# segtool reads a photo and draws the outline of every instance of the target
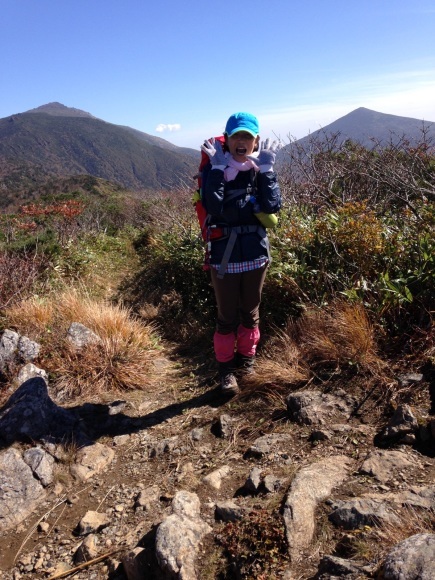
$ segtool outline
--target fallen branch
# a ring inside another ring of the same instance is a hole
[[[67,495],[65,495],[49,510],[40,517],[30,530],[23,541],[15,555],[13,562],[15,563],[21,551],[37,528],[40,523],[51,513],[59,506],[66,502],[67,502]],[[77,492],[77,495],[87,490],[91,486],[87,486],[87,487]]]
[[[48,580],[54,580],[66,577],[76,572],[84,569],[92,565],[100,562],[109,557],[122,550],[122,548],[117,549],[90,560],[79,565],[66,571],[51,576]]]

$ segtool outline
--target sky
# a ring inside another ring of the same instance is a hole
[[[0,119],[53,102],[83,110],[107,122],[131,127],[183,147],[199,148],[204,139],[222,133],[229,115],[239,111],[248,111],[259,117],[261,138],[297,139],[325,126],[359,107],[365,107],[380,112],[435,122],[435,1],[430,0],[251,0],[244,2],[230,0],[0,0]]]

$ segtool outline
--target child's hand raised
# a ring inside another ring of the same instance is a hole
[[[256,163],[259,168],[261,173],[264,173],[268,171],[272,171],[276,158],[276,153],[283,147],[281,141],[275,141],[271,142],[269,138],[265,139],[267,140],[261,142],[260,148],[258,156],[249,156],[250,159]]]
[[[220,141],[216,141],[214,137],[209,140],[206,140],[200,148],[204,152],[209,156],[211,164],[213,169],[219,169],[223,170],[226,168],[228,161],[226,155],[223,151]]]

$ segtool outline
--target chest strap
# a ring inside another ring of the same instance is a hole
[[[269,262],[271,261],[270,249],[265,228],[260,225],[243,225],[245,226],[225,227],[222,228],[224,235],[229,235],[229,237],[224,253],[218,272],[217,276],[220,280],[224,277],[227,267],[230,258],[238,235],[248,233],[252,233],[257,232],[261,238],[266,238],[267,242],[267,251]]]

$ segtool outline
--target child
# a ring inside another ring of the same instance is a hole
[[[202,172],[202,202],[210,217],[208,227],[222,233],[221,238],[214,235],[210,238],[210,271],[218,308],[216,331],[214,335],[214,349],[219,368],[222,391],[230,395],[238,394],[239,389],[235,373],[236,369],[251,371],[260,336],[259,327],[259,309],[263,284],[270,259],[269,246],[266,230],[254,213],[260,211],[270,215],[278,212],[281,206],[281,194],[273,168],[279,144],[268,139],[260,144],[258,119],[250,113],[240,112],[231,116],[227,121],[224,134],[225,142],[224,147],[215,139],[206,140],[200,149],[209,156],[210,162]],[[252,155],[258,151],[258,156]]]

